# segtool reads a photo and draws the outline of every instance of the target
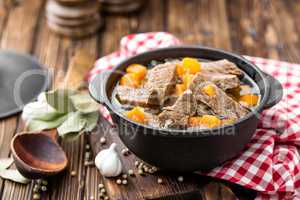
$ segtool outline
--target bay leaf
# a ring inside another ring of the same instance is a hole
[[[83,119],[81,113],[77,111],[78,112],[73,112],[69,114],[68,119],[66,120],[57,128],[59,136],[64,137],[68,134],[71,133],[78,133],[84,128],[86,124],[86,120]]]
[[[62,89],[56,89],[58,90],[53,90],[45,93],[46,97],[47,103],[55,109],[60,113],[66,113],[74,111],[74,107],[72,102],[70,98],[70,96],[74,94],[74,92],[70,90]]]
[[[97,124],[99,117],[99,112],[97,111],[98,112],[94,112],[87,114],[83,115],[83,117],[86,121],[85,131],[88,132],[92,131],[97,125]]]
[[[26,184],[30,182],[30,180],[21,175],[18,170],[14,169],[8,169],[0,171],[0,177],[4,178],[2,179],[7,179],[12,181],[24,184]]]
[[[63,122],[67,120],[69,114],[64,114],[66,115],[63,115],[54,120],[50,121],[46,121],[35,119],[30,120],[28,124],[27,125],[29,131],[38,131],[48,129],[56,128],[60,126]]]
[[[11,158],[1,158],[0,161],[0,171],[4,170],[8,168],[12,165],[13,161],[13,158],[9,157]]]
[[[94,112],[99,110],[99,105],[92,99],[88,93],[80,93],[70,96],[71,99],[73,104],[76,109],[77,110],[83,113],[89,113]]]
[[[64,141],[68,142],[72,142],[78,139],[81,135],[81,133],[82,135],[84,131],[79,131],[81,132],[77,132],[69,133],[67,134],[63,137]]]

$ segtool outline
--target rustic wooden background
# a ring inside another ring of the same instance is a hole
[[[233,51],[242,54],[266,57],[293,62],[300,62],[300,45],[299,41],[300,33],[300,1],[296,0],[243,0],[239,1],[233,0],[151,0],[142,12],[136,15],[124,16],[105,16],[106,27],[95,36],[81,40],[73,40],[57,36],[49,31],[45,22],[44,11],[45,1],[39,0],[18,0],[12,3],[7,0],[1,0],[0,5],[0,47],[4,49],[13,49],[35,55],[42,63],[55,70],[55,82],[62,80],[70,59],[76,49],[81,48],[87,48],[97,58],[118,49],[120,37],[130,33],[153,31],[169,31],[186,43],[207,45]],[[83,137],[74,143],[62,144],[70,160],[69,170],[75,170],[78,176],[71,178],[68,174],[58,177],[51,182],[48,192],[43,195],[43,199],[90,199],[91,196],[95,196],[96,187],[100,180],[99,174],[94,167],[84,167],[84,146],[87,139]],[[0,121],[0,157],[10,157],[10,141],[14,134],[22,130],[19,116],[15,116]],[[22,186],[18,184],[0,179],[0,197],[4,200],[31,199],[33,183],[26,186]],[[176,186],[178,190],[182,189]]]

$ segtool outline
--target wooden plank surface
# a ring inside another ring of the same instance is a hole
[[[64,77],[70,59],[76,50],[83,48],[88,49],[93,56],[99,57],[112,52],[118,48],[120,38],[129,33],[153,31],[168,31],[174,34],[185,43],[207,45],[234,51],[243,54],[281,59],[293,62],[300,62],[299,46],[300,29],[298,25],[300,21],[300,2],[296,0],[247,0],[243,1],[227,0],[151,0],[143,11],[136,15],[122,16],[115,16],[111,15],[105,16],[106,28],[93,37],[82,40],[73,40],[57,36],[49,31],[45,22],[44,12],[45,1],[37,0],[11,1],[0,2],[0,48],[10,48],[35,55],[41,62],[52,69],[55,77],[55,84],[59,83]],[[98,192],[97,185],[104,181],[111,199],[140,199],[190,190],[201,187],[212,180],[205,177],[185,175],[185,183],[178,183],[175,175],[164,175],[148,176],[144,178],[137,177],[125,187],[116,186],[114,180],[104,180],[93,166],[84,167],[85,146],[88,142],[87,137],[82,137],[75,142],[62,144],[70,161],[70,165],[65,173],[50,180],[49,190],[43,194],[43,199],[91,199],[91,197],[98,199]],[[14,134],[21,129],[19,116],[15,116],[0,121],[0,157],[6,157],[10,155],[9,143]],[[24,186],[0,179],[0,196],[2,200],[31,199],[33,183]],[[240,187],[229,185],[235,193],[242,198],[252,197],[253,193]],[[126,167],[133,168],[133,156],[126,158]],[[157,177],[162,177],[166,184],[157,186]],[[110,140],[119,141],[114,135],[107,138]],[[71,171],[77,172],[75,177],[70,176]],[[106,145],[97,147],[94,151],[98,151]],[[147,188],[156,188],[156,190],[147,190]],[[99,134],[92,136],[99,138]],[[145,178],[148,182],[142,182]]]

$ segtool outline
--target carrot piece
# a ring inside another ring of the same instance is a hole
[[[201,71],[201,65],[199,61],[197,59],[193,58],[185,57],[187,58],[183,58],[182,63],[184,70],[186,73],[195,74]]]
[[[202,117],[190,117],[188,121],[189,126],[193,127],[196,126],[200,126],[201,125],[201,121]]]
[[[190,74],[184,74],[182,78],[183,79],[183,83],[186,89],[187,88],[188,88],[194,77],[194,75]]]
[[[145,123],[146,119],[145,121],[145,114],[142,108],[140,107],[135,107],[131,110],[126,112],[125,115],[130,119],[137,122],[141,123]]]
[[[182,94],[186,89],[185,85],[183,84],[176,84],[176,95],[178,96]]]
[[[139,80],[143,80],[147,72],[147,68],[145,66],[138,64],[132,64],[128,66],[126,70],[127,73],[132,73],[136,74],[136,75]]]
[[[222,121],[217,117],[213,115],[204,115],[201,117],[190,117],[189,120],[189,125],[192,126],[203,126],[208,128],[212,128],[222,125]]]
[[[179,77],[182,77],[184,74],[185,73],[184,70],[182,63],[178,63],[177,65],[176,63],[176,72]]]
[[[257,105],[259,99],[258,95],[252,94],[248,94],[240,96],[239,101],[242,104],[246,104],[248,106],[253,106]]]
[[[141,82],[138,77],[135,73],[127,73],[121,77],[120,81],[120,85],[125,86],[133,87],[135,88],[139,87]]]
[[[212,85],[208,85],[202,88],[202,92],[206,94],[211,97],[215,95],[216,92],[214,87]]]

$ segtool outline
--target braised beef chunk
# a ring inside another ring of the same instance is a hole
[[[153,90],[157,92],[159,101],[162,104],[167,97],[171,94],[174,89],[176,82],[176,63],[174,62],[168,62],[164,64],[160,64],[153,68],[149,70],[146,77],[146,81],[143,87],[151,91]]]
[[[159,104],[157,97],[157,92],[154,90],[150,90],[143,88],[134,88],[126,86],[118,86],[116,90],[117,92],[117,96],[121,103],[126,104],[142,106],[146,106],[157,105]]]
[[[240,81],[238,77],[235,75],[228,74],[212,73],[205,73],[201,72],[202,75],[205,80],[210,81],[217,85],[220,88],[225,91],[225,90],[235,88],[239,86],[240,85]]]
[[[201,62],[202,72],[212,73],[229,74],[233,75],[242,76],[243,73],[242,72],[235,64],[225,59],[221,60],[212,62]]]
[[[159,119],[157,115],[151,113],[145,112],[145,116],[147,123],[147,125],[155,127],[160,127],[160,124]]]
[[[207,106],[207,105],[200,101],[196,101],[196,112],[197,116],[208,115],[214,115],[214,113],[211,108]]]
[[[188,122],[188,117],[194,115],[196,111],[195,106],[196,108],[196,103],[194,99],[194,96],[191,90],[186,90],[176,101],[172,106],[167,107],[163,108],[163,109],[162,113],[158,115],[160,122],[161,126],[168,128],[180,127],[184,127],[187,126]]]
[[[250,111],[229,96],[222,90],[215,85],[214,83],[206,81],[203,78],[200,74],[196,74],[198,75],[194,79],[197,84],[192,86],[194,94],[194,97],[196,101],[200,101],[204,103],[211,108],[214,113],[219,116],[222,117],[229,119],[236,119],[244,117],[244,116]],[[203,88],[204,89],[207,86],[209,86],[213,88],[213,94],[210,95],[204,92]]]

